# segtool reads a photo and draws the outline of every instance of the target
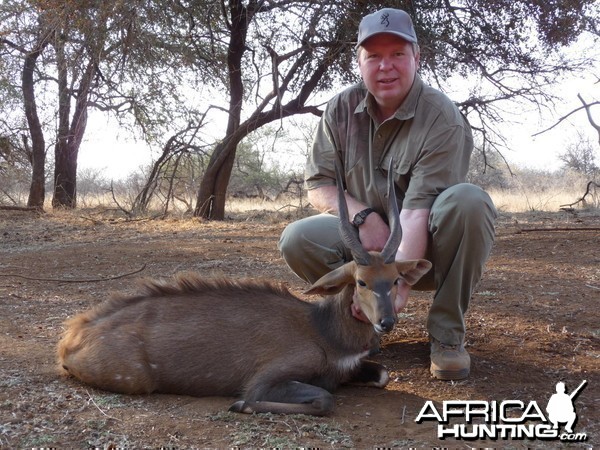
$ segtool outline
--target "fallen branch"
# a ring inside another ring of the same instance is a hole
[[[563,227],[545,228],[524,228],[519,230],[519,232],[540,232],[571,231],[600,231],[600,227]]]
[[[0,205],[0,210],[13,211],[35,212],[44,212],[38,207],[26,207],[16,206]]]
[[[585,197],[591,193],[591,189],[593,185],[597,188],[600,188],[600,184],[597,183],[593,181],[591,181],[587,183],[586,191],[582,197],[576,201],[570,204],[559,205],[559,208],[568,208],[573,206],[581,202],[585,205],[586,203]]]
[[[0,273],[0,277],[13,277],[27,280],[36,281],[58,282],[65,283],[88,283],[101,282],[119,279],[136,274],[142,272],[146,267],[145,263],[141,268],[134,271],[118,275],[100,278],[82,279],[74,279],[52,278],[44,278],[30,277],[17,274],[4,274]]]
[[[111,181],[110,189],[108,190],[111,194],[113,201],[117,206],[120,211],[122,211],[129,219],[133,214],[131,213],[133,212],[128,210],[121,206],[116,198],[113,185],[113,182]]]
[[[109,221],[111,225],[116,225],[125,224],[127,225],[136,222],[142,222],[151,221],[164,218],[166,216],[162,213],[161,213],[148,217],[141,217],[133,219],[128,217],[121,221],[109,219],[95,219],[89,216],[85,216],[81,215],[79,217],[85,220],[88,220],[95,224],[104,224]],[[117,209],[113,209],[111,210],[118,211]],[[109,211],[112,209],[108,209],[105,211]]]

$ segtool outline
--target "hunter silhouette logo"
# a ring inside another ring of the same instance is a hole
[[[573,426],[577,420],[577,416],[574,408],[573,401],[587,383],[586,379],[570,394],[565,394],[565,384],[559,381],[556,385],[556,393],[552,395],[546,408],[548,415],[548,419],[553,423],[553,429],[558,429],[558,423],[566,423],[565,430],[568,433],[573,433]]]
[[[389,19],[389,13],[385,13],[381,15],[381,21],[380,23],[386,27],[389,27],[390,24]]]
[[[548,440],[557,439],[561,441],[587,441],[587,434],[582,432],[574,433],[573,429],[578,417],[573,402],[588,382],[584,380],[574,391],[567,395],[564,382],[557,382],[556,393],[552,394],[547,404],[545,414],[536,401],[524,402],[520,400],[487,401],[479,400],[455,400],[443,401],[441,407],[437,406],[430,400],[425,403],[415,420],[416,423],[432,420],[437,422],[437,438],[442,439],[449,437],[457,439],[473,440],[480,439]],[[564,424],[564,430],[560,433],[559,424]]]

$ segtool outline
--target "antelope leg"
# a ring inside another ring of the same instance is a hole
[[[231,405],[229,411],[244,413],[265,413],[267,412],[281,414],[304,414],[321,416],[329,414],[333,410],[334,404],[333,396],[326,390],[319,387],[308,384],[295,381],[286,381],[273,386],[269,389],[263,391],[263,395],[260,399],[246,400],[240,400]],[[252,398],[252,394],[246,396]]]

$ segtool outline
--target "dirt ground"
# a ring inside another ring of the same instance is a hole
[[[133,292],[137,276],[170,276],[180,271],[218,272],[237,277],[264,277],[283,281],[298,295],[306,286],[286,268],[275,246],[282,229],[293,217],[256,212],[217,223],[183,219],[125,221],[95,209],[39,215],[30,212],[0,211],[0,448],[56,447],[61,448],[341,448],[408,447],[589,448],[600,443],[600,247],[600,212],[503,214],[498,223],[496,244],[482,281],[473,298],[467,318],[468,327],[467,346],[473,361],[471,377],[463,382],[444,382],[431,379],[428,370],[428,339],[424,324],[431,294],[415,292],[396,329],[384,339],[383,352],[374,359],[388,366],[392,380],[385,390],[344,386],[335,393],[336,409],[331,417],[243,415],[226,412],[232,398],[198,398],[166,395],[126,396],[103,392],[58,375],[55,359],[55,348],[65,319],[98,303],[113,293]],[[585,434],[587,441],[575,443],[529,439],[470,440],[438,439],[436,421],[414,422],[428,399],[438,406],[445,400],[536,401],[543,411],[558,381],[565,381],[569,393],[585,379],[587,384],[574,403],[579,418],[574,431]]]

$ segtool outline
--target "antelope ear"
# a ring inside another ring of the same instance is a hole
[[[418,260],[412,260],[400,261],[396,262],[396,267],[401,277],[411,286],[417,283],[421,278],[424,275],[431,269],[432,263],[427,260],[420,259]]]
[[[341,291],[346,285],[354,283],[354,276],[356,269],[356,263],[352,261],[326,274],[314,283],[308,290],[304,291],[304,294],[332,295]]]

